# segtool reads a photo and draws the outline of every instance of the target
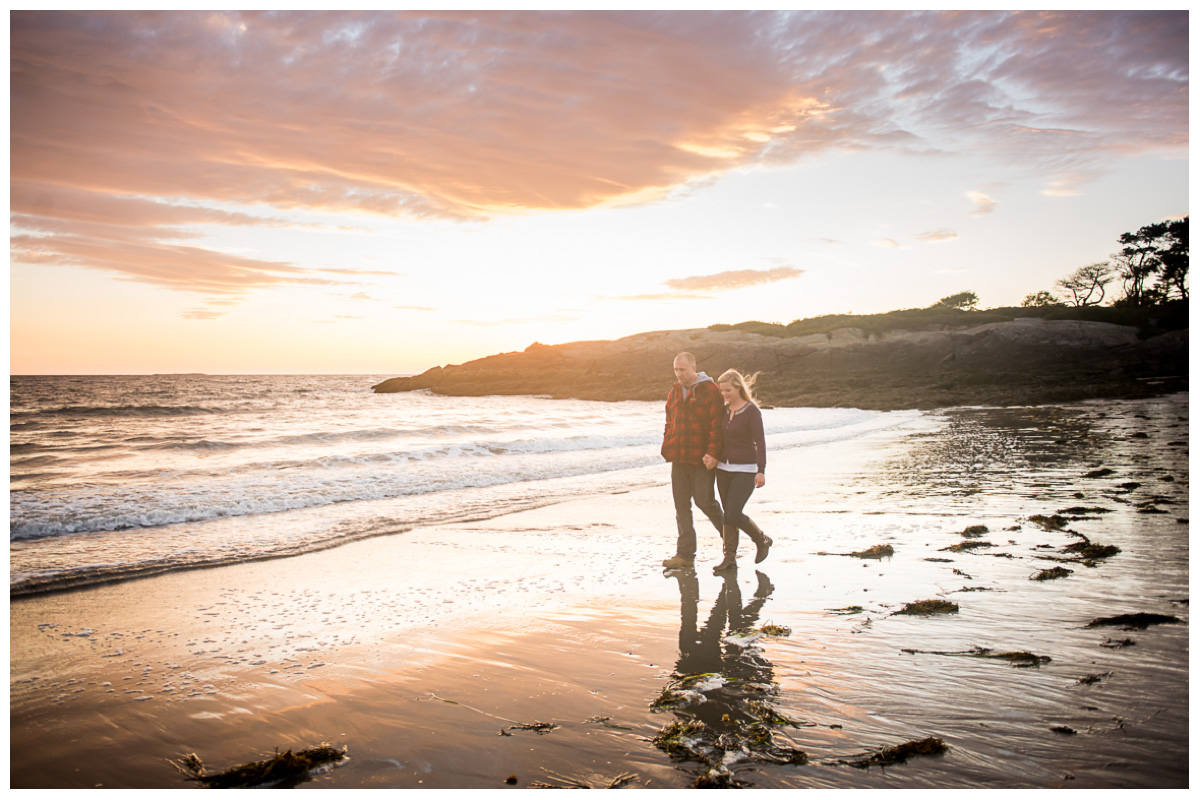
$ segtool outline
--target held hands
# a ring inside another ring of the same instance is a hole
[[[765,473],[757,473],[755,479],[755,488],[762,488],[765,484]]]
[[[710,454],[706,454],[703,456],[702,461],[707,470],[714,470],[718,462],[716,458]]]

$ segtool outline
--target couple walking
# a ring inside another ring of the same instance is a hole
[[[678,525],[677,555],[662,562],[666,569],[692,569],[697,546],[691,508],[693,499],[722,535],[723,559],[714,569],[714,574],[735,568],[739,531],[745,531],[757,548],[755,563],[765,560],[772,542],[742,510],[754,490],[765,485],[766,453],[762,417],[752,395],[753,377],[746,378],[731,368],[714,381],[703,372],[697,372],[697,360],[691,353],[680,353],[673,362],[677,380],[668,394],[662,456],[672,464],[672,488]],[[714,478],[720,495],[720,505],[714,496]]]

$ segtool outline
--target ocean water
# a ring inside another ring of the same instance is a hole
[[[416,526],[489,517],[583,495],[664,483],[669,475],[659,454],[663,422],[662,402],[607,403],[527,397],[452,398],[425,393],[374,394],[369,387],[388,376],[169,376],[14,376],[11,380],[10,443],[10,592],[20,595],[174,570],[298,554],[372,536],[402,533]],[[789,408],[764,411],[769,451],[851,440],[914,422],[921,412]]]

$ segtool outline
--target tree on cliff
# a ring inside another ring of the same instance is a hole
[[[1045,290],[1041,290],[1027,295],[1022,302],[1021,307],[1028,308],[1037,307],[1058,306],[1062,305],[1062,301],[1049,291]]]
[[[979,302],[979,298],[974,292],[966,291],[945,297],[934,304],[933,308],[951,308],[967,310],[975,310]]]
[[[1112,255],[1123,285],[1124,295],[1113,305],[1131,307],[1144,307],[1158,304],[1170,299],[1184,299],[1188,297],[1187,283],[1188,261],[1188,218],[1166,222],[1159,222],[1144,226],[1135,232],[1122,234],[1118,239],[1123,249]]]
[[[1092,306],[1099,305],[1104,298],[1105,286],[1113,280],[1112,268],[1109,262],[1097,262],[1080,268],[1064,278],[1056,282],[1055,286],[1077,307]]]

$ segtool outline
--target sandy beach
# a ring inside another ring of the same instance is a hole
[[[1162,398],[1009,409],[958,409],[848,444],[820,445],[772,455],[766,483],[746,509],[776,541],[769,558],[757,566],[744,538],[736,576],[715,577],[719,536],[698,524],[700,551],[695,573],[664,574],[658,563],[674,551],[674,521],[665,465],[660,483],[476,521],[422,528],[301,556],[191,571],[11,601],[10,783],[13,788],[193,787],[166,761],[193,752],[215,769],[322,742],[346,747],[348,762],[297,785],[306,788],[528,788],[537,784],[685,788],[705,777],[757,788],[1186,788],[1188,784],[1188,396]],[[940,738],[946,751],[887,766],[854,764],[887,747]],[[945,613],[905,614],[906,604],[929,600],[957,604]],[[1126,614],[1156,614],[1143,629],[1102,620]],[[893,551],[882,559],[850,556],[884,544]]]

